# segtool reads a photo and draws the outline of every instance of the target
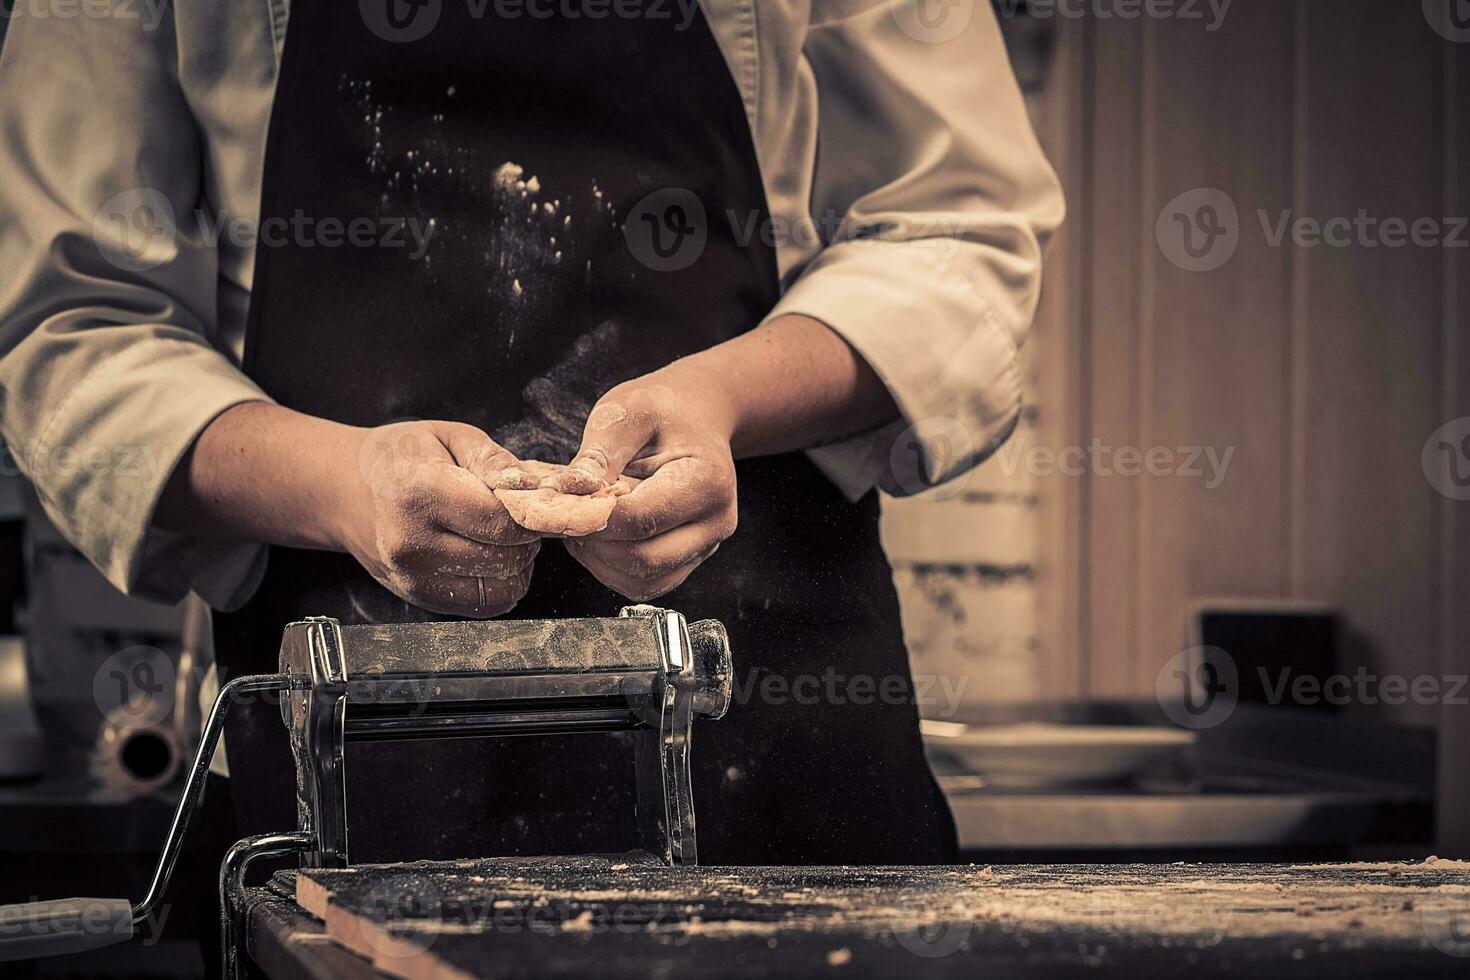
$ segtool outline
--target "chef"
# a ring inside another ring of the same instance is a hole
[[[283,624],[307,614],[362,621],[610,615],[631,599],[726,623],[736,660],[737,699],[725,721],[702,728],[694,758],[701,855],[705,863],[931,863],[954,855],[947,809],[925,765],[891,573],[879,544],[877,487],[905,494],[964,473],[1010,433],[1021,405],[1017,351],[1037,304],[1041,248],[1063,213],[1057,183],[1034,138],[990,5],[913,2],[562,2],[175,0],[155,23],[121,14],[50,17],[17,8],[0,59],[0,428],[59,529],[123,592],[171,603],[193,591],[215,609],[216,660],[222,677],[272,670]],[[552,738],[364,745],[349,771],[359,860],[625,849],[633,790],[617,747],[573,753]],[[566,487],[636,477],[600,532],[551,541],[513,521],[488,485],[508,466],[529,458],[573,465]],[[235,711],[225,739],[236,835],[294,827],[290,767],[278,715],[267,707]],[[804,704],[773,695],[804,676],[862,679]]]

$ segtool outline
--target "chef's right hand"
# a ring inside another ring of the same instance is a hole
[[[359,453],[358,479],[343,481],[357,486],[338,525],[342,544],[380,584],[407,601],[434,612],[486,619],[509,611],[526,593],[541,538],[514,523],[486,483],[500,470],[517,462],[514,456],[473,425],[441,421],[409,421],[365,430]]]
[[[350,552],[381,585],[412,604],[440,613],[485,619],[509,611],[526,593],[540,537],[515,525],[486,482],[516,459],[476,427],[454,422],[412,421],[365,429],[307,415],[269,402],[252,400],[227,409],[206,426],[172,472],[154,513],[156,526],[188,536]]]

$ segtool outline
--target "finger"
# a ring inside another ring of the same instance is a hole
[[[539,485],[553,489],[564,494],[584,496],[592,494],[607,485],[603,478],[595,475],[584,466],[569,466],[560,471],[541,480]]]
[[[605,529],[588,537],[599,540],[627,541],[648,539],[708,516],[725,506],[731,506],[730,525],[725,536],[733,532],[734,475],[705,460],[695,457],[684,457],[671,461],[637,484],[631,492],[618,498]]]
[[[710,556],[727,536],[722,527],[713,522],[700,522],[683,526],[649,539],[637,541],[601,541],[586,539],[568,539],[567,546],[575,554],[586,554],[623,575],[637,580],[654,580],[670,575],[691,563],[701,562]]]
[[[492,439],[483,430],[465,423],[437,421],[430,423],[433,429],[458,464],[468,470],[488,485],[492,484],[494,476],[500,471],[519,462],[515,456]]]
[[[598,483],[614,481],[627,465],[652,440],[657,428],[657,413],[651,399],[635,391],[625,392],[615,389],[603,397],[593,409],[586,422],[581,446],[557,488],[565,492],[576,492],[572,487],[582,480],[593,480]]]
[[[531,566],[540,548],[540,539],[527,544],[510,546],[489,545],[469,540],[447,532],[425,530],[415,534],[406,534],[395,539],[380,551],[379,562],[381,575],[399,582],[410,583],[435,575],[499,578],[514,578]]]
[[[414,487],[426,470],[439,466],[451,460],[450,453],[439,436],[420,423],[403,422],[383,426],[367,431],[359,451],[359,471],[376,497],[384,499],[397,498]]]
[[[539,537],[528,543],[508,546],[490,545],[448,533],[434,536],[424,547],[409,556],[405,564],[431,573],[470,577],[513,578],[533,563],[541,547],[541,541]]]
[[[497,545],[526,544],[538,538],[535,532],[528,531],[514,522],[500,501],[482,479],[464,468],[450,465],[434,467],[422,492],[428,502],[428,516],[441,528],[471,540]]]
[[[402,597],[415,605],[436,613],[481,619],[501,615],[511,610],[525,595],[529,588],[532,570],[528,567],[515,577],[500,579],[432,573],[416,579]]]
[[[666,450],[654,453],[649,453],[638,456],[625,466],[621,479],[635,485],[639,481],[649,478],[663,466],[676,459],[689,455],[686,451]]]
[[[633,602],[645,602],[666,594],[681,585],[699,565],[700,561],[693,561],[665,575],[652,579],[638,579],[605,562],[598,556],[590,553],[587,548],[572,546],[568,550],[599,582]],[[567,539],[568,543],[580,539]]]

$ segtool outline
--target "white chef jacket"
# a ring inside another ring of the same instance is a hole
[[[154,506],[176,462],[206,424],[232,405],[267,397],[239,368],[255,247],[252,237],[210,232],[219,219],[258,218],[265,136],[288,14],[288,0],[17,0],[0,56],[0,432],[58,528],[122,591],[171,603],[193,590],[216,608],[238,608],[257,587],[265,565],[261,544],[200,539],[150,526]],[[744,101],[773,221],[783,296],[771,314],[802,313],[830,325],[864,357],[890,390],[903,418],[883,429],[811,451],[812,459],[853,499],[876,485],[899,494],[962,473],[994,449],[1013,427],[1022,402],[1017,353],[1038,303],[1041,250],[1064,214],[1060,189],[1031,129],[991,6],[982,0],[919,8],[931,0],[700,0]],[[173,210],[177,233],[151,247],[146,268],[120,268],[109,201],[140,189],[161,194]],[[920,453],[892,449],[904,431]]]

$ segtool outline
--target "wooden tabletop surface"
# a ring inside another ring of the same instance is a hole
[[[974,866],[875,868],[669,868],[626,855],[404,864],[280,874],[265,888],[252,890],[251,954],[267,974],[284,979],[384,974],[409,977],[707,977],[872,976],[933,977],[1172,976],[1176,975],[1386,977],[1470,975],[1470,862],[1432,860],[1419,864]]]

